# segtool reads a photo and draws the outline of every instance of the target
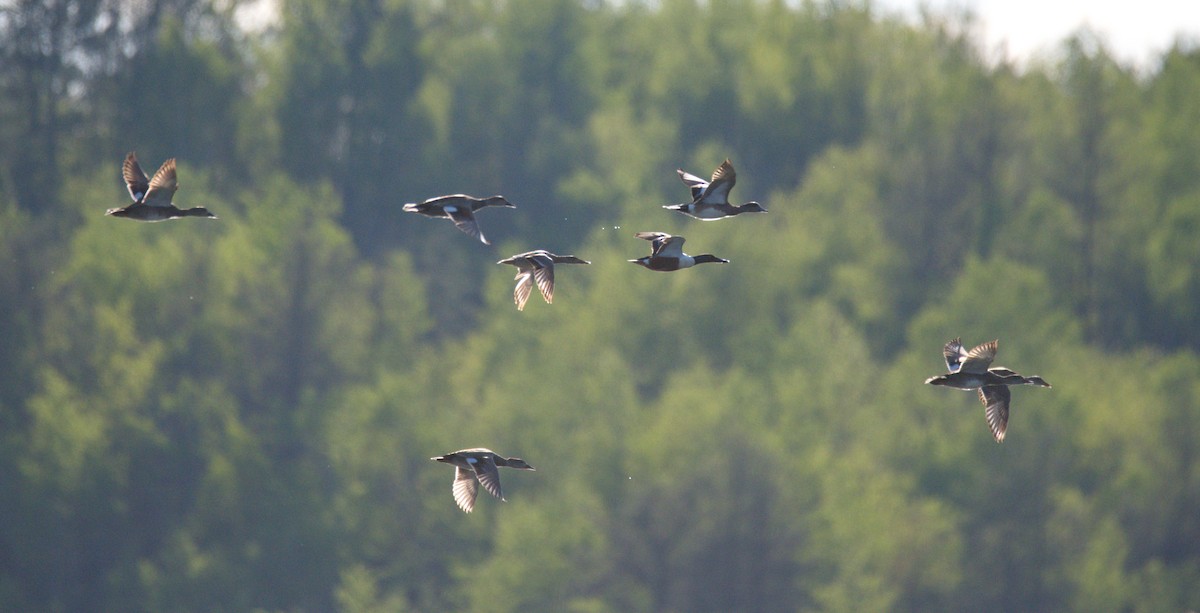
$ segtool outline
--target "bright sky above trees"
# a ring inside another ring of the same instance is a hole
[[[1200,3],[1175,0],[1149,0],[1133,3],[1116,0],[1059,0],[1048,2],[1041,0],[876,0],[878,6],[915,15],[924,5],[939,13],[969,10],[980,18],[980,29],[990,49],[1006,48],[1008,56],[1023,60],[1054,50],[1059,43],[1075,31],[1087,27],[1102,35],[1120,61],[1142,65],[1152,62],[1180,36],[1195,43],[1200,40]]]

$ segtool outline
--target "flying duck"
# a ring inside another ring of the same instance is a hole
[[[531,471],[536,470],[520,458],[505,458],[486,448],[473,448],[458,451],[430,459],[455,466],[455,477],[452,487],[453,495],[457,504],[464,512],[469,513],[473,510],[477,493],[476,480],[490,494],[504,501],[501,488],[498,467],[502,466]]]
[[[420,203],[408,203],[403,206],[404,211],[417,213],[436,218],[450,218],[460,230],[473,237],[477,237],[483,244],[491,244],[484,236],[479,229],[473,213],[483,207],[494,206],[517,208],[502,196],[498,195],[482,199],[462,194],[454,194],[432,198]]]
[[[757,202],[753,201],[740,205],[731,205],[728,200],[729,193],[736,181],[736,174],[730,161],[726,159],[714,172],[710,182],[679,169],[676,171],[683,182],[689,186],[693,200],[689,203],[663,206],[664,208],[677,211],[703,221],[722,219],[744,213],[764,213],[768,211]]]
[[[501,264],[511,264],[519,270],[515,278],[517,282],[514,292],[514,300],[519,311],[523,311],[535,283],[548,304],[552,304],[554,287],[554,264],[591,264],[573,255],[559,255],[543,250],[535,250],[511,256],[496,263]]]
[[[1026,384],[1049,388],[1052,386],[1039,376],[1025,377],[1007,368],[1001,367],[989,367],[998,349],[998,340],[980,344],[967,352],[958,337],[944,345],[943,353],[949,373],[926,379],[925,384],[945,386],[965,390],[977,390],[980,400],[985,407],[985,416],[995,441],[999,443],[1005,439],[1011,396],[1009,386]]]
[[[152,179],[148,179],[138,163],[135,153],[130,151],[126,156],[123,166],[122,173],[133,203],[122,207],[108,209],[105,214],[109,216],[120,217],[146,222],[155,222],[184,217],[199,217],[217,219],[216,215],[201,207],[182,209],[175,207],[172,202],[173,196],[178,188],[176,173],[176,162],[174,158],[165,160]]]
[[[706,254],[691,256],[682,252],[682,247],[686,238],[659,232],[639,232],[634,235],[641,239],[652,241],[652,255],[628,261],[645,267],[651,270],[665,272],[688,268],[700,263],[728,263],[729,260]]]

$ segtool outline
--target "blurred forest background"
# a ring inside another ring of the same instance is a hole
[[[279,21],[252,33],[238,27],[236,0],[9,0],[0,4],[0,603],[5,611],[1073,611],[1184,611],[1200,605],[1200,49],[1180,42],[1146,70],[1116,62],[1101,38],[1080,31],[1051,59],[1020,67],[982,51],[968,19],[930,16],[915,24],[879,13],[869,2],[478,0],[281,0]],[[960,334],[968,345],[1000,338],[999,364],[1048,378],[1054,389],[1017,388],[1007,442],[993,443],[975,395],[921,384],[942,371],[941,344]],[[180,206],[207,206],[222,218],[141,225],[102,215],[128,201],[118,167],[131,149],[151,174],[166,157],[180,158]],[[450,498],[451,471],[428,457],[473,445],[528,459],[539,471],[503,474],[508,503],[486,498],[469,517]],[[674,168],[706,176],[727,156],[740,173],[735,199],[764,201],[770,213],[705,224],[660,209],[687,197]],[[512,269],[494,261],[536,247],[593,260],[560,273],[556,304],[512,307]],[[400,212],[401,204],[451,192],[505,195],[520,208],[479,214],[492,249],[441,223]],[[732,264],[657,275],[624,262],[647,253],[639,229],[685,234],[690,252],[724,255]]]

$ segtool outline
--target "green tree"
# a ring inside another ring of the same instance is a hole
[[[399,228],[385,209],[408,201],[425,199],[420,195],[431,187],[422,173],[429,133],[416,101],[425,68],[418,55],[419,34],[414,18],[414,3],[373,0],[330,2],[315,0],[290,0],[280,6],[282,21],[279,46],[271,49],[271,82],[264,92],[273,102],[278,129],[279,163],[295,179],[305,182],[330,181],[344,205],[341,222],[358,238],[360,247],[373,250]]]

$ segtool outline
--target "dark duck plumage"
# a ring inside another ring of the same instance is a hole
[[[487,491],[495,497],[505,501],[501,488],[498,467],[501,466],[530,471],[536,470],[520,458],[505,458],[486,448],[473,448],[458,451],[430,459],[455,466],[455,477],[452,488],[453,495],[457,504],[464,512],[469,513],[473,510],[477,494],[477,482]]]
[[[730,191],[736,182],[736,174],[730,160],[726,159],[714,172],[710,181],[706,181],[681,169],[676,171],[682,181],[690,188],[693,200],[688,203],[664,206],[664,208],[676,211],[704,221],[723,219],[743,213],[764,213],[768,211],[757,202],[751,201],[741,205],[731,205],[728,199]]]
[[[416,213],[435,218],[447,218],[453,221],[457,228],[469,235],[478,239],[484,244],[491,245],[479,229],[474,213],[484,207],[493,206],[517,208],[502,196],[498,195],[486,198],[478,198],[462,194],[452,194],[429,199],[419,203],[408,203],[403,206],[403,211]]]
[[[634,236],[652,242],[652,255],[627,261],[643,266],[648,269],[661,272],[674,271],[704,263],[728,263],[729,260],[717,257],[711,254],[692,256],[682,252],[682,247],[686,239],[681,236],[675,236],[660,232],[638,232]]]
[[[138,163],[134,152],[130,152],[126,157],[123,166],[122,173],[133,203],[122,207],[108,209],[105,215],[147,222],[155,222],[184,217],[198,217],[216,219],[216,216],[203,207],[180,209],[173,205],[173,196],[178,188],[176,172],[176,162],[174,158],[166,160],[157,171],[152,179],[148,179]]]
[[[994,439],[999,443],[1005,439],[1010,407],[1011,393],[1009,385],[1033,385],[1048,388],[1052,386],[1039,376],[1025,377],[1005,367],[990,367],[998,348],[998,341],[994,340],[977,346],[967,351],[957,338],[945,344],[943,351],[949,373],[928,378],[925,384],[945,386],[965,390],[977,390],[980,400],[985,407],[985,416]]]
[[[573,255],[559,255],[543,250],[535,250],[511,256],[496,263],[514,265],[519,270],[515,278],[517,282],[514,292],[514,300],[519,311],[523,311],[535,283],[548,304],[553,304],[554,280],[554,264],[591,264]]]

